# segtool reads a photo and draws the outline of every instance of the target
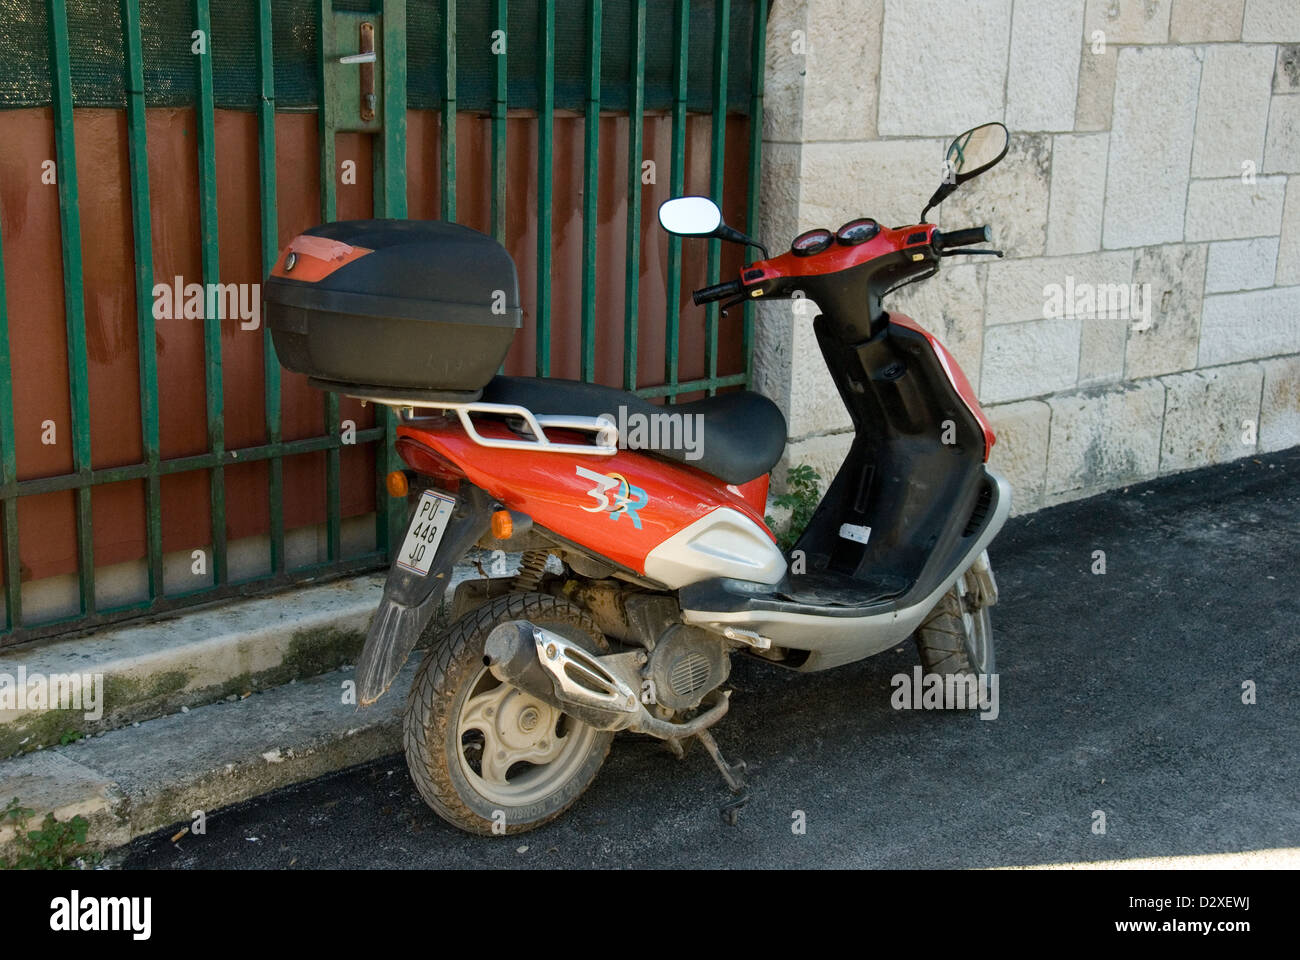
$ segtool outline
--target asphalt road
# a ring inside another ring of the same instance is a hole
[[[418,799],[400,755],[286,790],[208,816],[208,835],[170,843],[171,830],[136,840],[121,862],[127,868],[530,867],[989,867],[1169,857],[1300,847],[1300,699],[1295,682],[1300,640],[1300,450],[1144,484],[1010,521],[991,552],[1003,599],[993,611],[1000,671],[998,719],[946,711],[897,711],[890,707],[891,675],[910,672],[917,659],[910,645],[822,675],[788,675],[757,663],[737,661],[732,713],[714,732],[725,754],[755,766],[751,801],[734,828],[722,824],[717,807],[729,797],[709,758],[698,746],[678,763],[655,741],[620,737],[596,784],[562,820],[532,833],[508,838],[472,838],[443,823]],[[1256,704],[1242,704],[1243,681],[1254,681]],[[1105,574],[1093,573],[1096,550],[1105,552]],[[1105,834],[1094,832],[1095,810],[1105,813]],[[795,810],[804,812],[806,833],[795,833]]]

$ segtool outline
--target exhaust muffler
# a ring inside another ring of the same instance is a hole
[[[608,730],[626,729],[641,708],[636,694],[629,684],[616,676],[599,663],[597,658],[569,640],[526,621],[511,621],[499,625],[491,631],[485,644],[485,662],[495,677],[599,729]]]
[[[711,707],[688,723],[670,723],[651,715],[641,703],[631,683],[603,664],[602,659],[562,636],[524,620],[504,622],[492,630],[485,643],[484,662],[496,678],[597,729],[609,731],[630,730],[669,740],[687,738],[716,723],[728,712],[729,696],[721,693]]]

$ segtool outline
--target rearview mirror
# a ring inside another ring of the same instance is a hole
[[[658,212],[659,221],[663,229],[674,235],[716,238],[758,248],[765,258],[769,257],[767,249],[759,242],[723,222],[721,210],[710,198],[702,196],[686,196],[666,200],[660,206]]]
[[[965,132],[953,140],[947,151],[945,160],[947,169],[951,171],[954,183],[960,184],[982,173],[1003,159],[1009,147],[1009,135],[1007,129],[1002,123],[994,122],[981,125]]]
[[[701,196],[686,196],[667,200],[660,205],[658,215],[661,226],[669,233],[681,236],[712,236],[722,224],[722,215],[720,209],[711,199]]]
[[[951,142],[945,154],[943,181],[923,209],[920,220],[924,223],[928,212],[940,203],[961,184],[986,171],[1004,158],[1009,149],[1009,134],[1006,127],[999,121],[980,125],[961,134]]]

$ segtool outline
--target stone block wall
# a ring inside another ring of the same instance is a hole
[[[936,211],[941,229],[990,223],[1003,260],[946,260],[939,276],[897,294],[886,306],[909,314],[939,336],[965,369],[999,435],[992,461],[1015,485],[1017,513],[1164,474],[1300,444],[1300,0],[774,0],[769,24],[761,233],[774,249],[801,231],[868,215],[890,225],[913,223],[939,180],[945,145],[952,136],[982,121],[1001,120],[1012,132],[1011,150],[1000,166],[963,186]],[[810,325],[816,309],[795,302],[762,305],[756,333],[756,386],[780,403],[790,424],[786,462],[775,471],[779,488],[788,464],[810,463],[829,479],[848,450],[850,425],[820,358]],[[1136,288],[1133,309],[1062,311],[1059,293]]]

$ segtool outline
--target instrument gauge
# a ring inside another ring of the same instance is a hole
[[[820,228],[801,233],[792,243],[791,250],[796,256],[805,257],[814,255],[827,249],[834,241],[834,235],[828,229]]]
[[[849,222],[840,227],[836,234],[836,238],[840,244],[847,246],[854,246],[870,240],[880,232],[880,226],[873,218],[861,218]]]

